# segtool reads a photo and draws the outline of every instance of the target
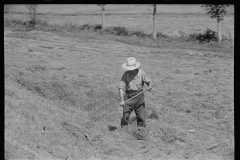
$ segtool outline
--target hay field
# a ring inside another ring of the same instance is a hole
[[[211,18],[205,14],[205,10],[201,9],[201,5],[157,5],[157,14],[158,12],[156,23],[157,27],[157,31],[170,36],[180,36],[183,34],[188,35],[194,33],[202,33],[208,28],[212,30],[217,30],[216,20]],[[101,24],[101,12],[100,8],[96,5],[39,5],[38,9],[39,17],[40,19],[45,20],[50,24],[75,24],[79,25],[88,24]],[[148,33],[152,32],[152,7],[148,5],[106,5],[106,20],[107,26],[123,26],[128,28],[142,30]],[[223,22],[222,31],[224,35],[234,38],[234,6],[231,5],[228,9],[228,13],[225,18]],[[12,8],[12,13],[28,13],[25,6],[18,5]],[[27,15],[23,14],[17,14],[9,16],[15,18],[27,20],[28,19]]]
[[[191,49],[169,48],[154,48],[127,44],[93,32],[83,32],[34,30],[28,31],[21,28],[13,28],[4,26],[4,33],[5,97],[5,159],[54,159],[85,160],[122,159],[143,160],[148,159],[159,160],[233,160],[235,152],[234,147],[234,90],[233,86],[234,70],[234,57],[233,53],[203,51]],[[117,86],[123,72],[121,66],[129,56],[133,56],[142,64],[141,68],[150,76],[154,83],[170,74],[169,78],[154,87],[152,92],[145,92],[147,125],[146,132],[146,138],[140,140],[133,134],[136,129],[136,118],[134,113],[131,114],[129,132],[122,131],[120,127],[120,121],[122,114],[122,109],[119,105],[119,100]],[[11,18],[25,16],[20,14],[6,15]],[[95,122],[95,118],[101,118]],[[87,126],[87,122],[93,122]],[[116,130],[111,130],[114,126]]]

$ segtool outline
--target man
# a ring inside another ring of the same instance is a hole
[[[121,125],[122,129],[123,127],[128,125],[128,120],[131,113],[134,110],[136,114],[137,120],[137,126],[140,127],[146,127],[145,120],[145,105],[144,94],[142,93],[126,103],[124,102],[127,100],[133,97],[139,93],[144,90],[143,89],[144,84],[145,82],[148,86],[147,90],[150,91],[152,88],[152,82],[151,80],[146,74],[143,70],[139,69],[140,63],[136,61],[137,60],[133,57],[128,57],[127,62],[122,65],[122,68],[127,71],[122,75],[122,76],[119,88],[120,101],[121,100],[120,104],[123,108],[123,116],[121,121]]]

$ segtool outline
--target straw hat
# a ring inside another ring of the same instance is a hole
[[[125,70],[133,70],[139,67],[141,64],[139,62],[138,63],[134,57],[130,57],[126,60],[128,61],[122,65],[122,68]]]

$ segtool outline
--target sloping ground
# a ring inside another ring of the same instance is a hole
[[[165,159],[186,159],[203,160],[208,159],[223,160],[234,159],[234,119],[233,114],[234,110],[233,97],[233,55],[189,50],[157,49],[130,45],[105,39],[85,38],[78,32],[79,36],[60,36],[51,32],[37,31],[23,32],[4,28],[5,85],[5,159]],[[119,107],[117,86],[122,74],[121,66],[128,56],[133,56],[142,63],[141,68],[156,82],[171,73],[171,77],[159,84],[150,92],[146,93],[146,107],[147,125],[145,138],[134,136],[136,128],[136,121],[135,114],[131,113],[129,132],[122,131],[119,127],[123,109]]]

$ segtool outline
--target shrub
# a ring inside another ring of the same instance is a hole
[[[166,38],[169,37],[161,32],[157,32],[157,37],[164,38]]]
[[[80,30],[94,30],[95,31],[102,30],[102,25],[99,24],[95,25],[85,24],[78,27]]]
[[[114,29],[117,27],[108,27],[104,29],[103,32],[110,34],[118,35],[117,31]]]
[[[130,34],[133,35],[135,35],[139,37],[145,37],[149,36],[142,31],[134,31]]]
[[[200,33],[192,33],[194,34],[190,34],[186,40],[187,41],[197,41],[199,36],[200,36]]]
[[[105,32],[109,34],[112,34],[122,36],[130,36],[135,35],[139,37],[147,37],[148,35],[142,31],[136,31],[132,30],[134,31],[128,29],[124,27],[117,27],[113,26],[115,27],[108,27],[102,31]]]
[[[95,31],[100,30],[102,29],[102,25],[98,24],[99,25],[96,25],[93,27]]]
[[[37,20],[36,24],[37,23],[39,25],[44,26],[48,26],[48,22],[46,20],[42,21],[44,20]]]
[[[104,29],[104,32],[111,34],[123,36],[127,36],[130,35],[130,31],[129,31],[124,27],[106,27],[108,28]]]
[[[112,30],[113,28],[114,32],[116,35],[125,36],[129,35],[129,31],[124,27],[113,27]]]
[[[206,42],[217,41],[217,35],[215,31],[211,31],[213,30],[207,28],[206,32],[203,34],[199,34],[198,39],[200,42]]]
[[[36,23],[37,25],[36,19],[32,19],[28,21],[28,26],[31,27],[35,27]]]
[[[15,20],[5,20],[4,23],[9,26],[15,26],[26,25],[29,23],[27,21]]]
[[[192,41],[207,42],[216,42],[217,40],[217,36],[216,32],[212,30],[207,28],[208,29],[204,32],[206,33],[201,34],[203,33],[195,34],[197,33],[191,34],[190,34],[186,40],[187,41]]]
[[[85,24],[79,27],[80,30],[88,30],[92,28],[94,28],[88,24]]]

